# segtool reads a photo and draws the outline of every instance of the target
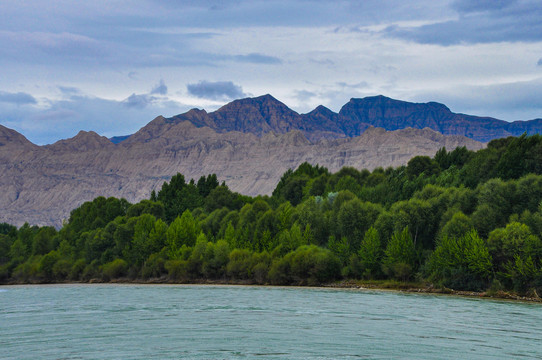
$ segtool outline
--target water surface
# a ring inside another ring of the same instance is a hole
[[[542,359],[542,305],[534,304],[430,295],[407,294],[361,290],[224,286],[152,285],[77,285],[9,286],[0,288],[0,359],[347,359],[496,359],[501,358]]]

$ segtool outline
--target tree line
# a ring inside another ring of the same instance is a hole
[[[203,176],[198,180],[187,181],[182,174],[175,175],[148,198],[133,205],[123,199],[99,197],[76,208],[61,229],[25,225],[20,228],[0,223],[0,282],[108,281],[118,279],[158,279],[177,282],[195,282],[207,280],[238,281],[261,284],[320,284],[342,279],[394,279],[400,281],[427,281],[439,286],[462,290],[504,289],[524,293],[541,292],[542,282],[542,136],[523,136],[491,141],[485,149],[474,152],[463,147],[448,151],[443,147],[434,157],[420,156],[412,158],[406,166],[369,171],[346,167],[332,174],[326,168],[305,163],[283,175],[271,196],[248,197],[233,192],[214,175]]]

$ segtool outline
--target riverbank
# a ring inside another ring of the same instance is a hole
[[[457,290],[446,288],[436,288],[433,284],[420,282],[403,282],[391,280],[342,280],[342,281],[325,284],[314,285],[305,285],[301,284],[293,285],[287,285],[287,287],[327,288],[368,290],[426,294],[447,295],[475,298],[495,299],[542,303],[542,298],[534,291],[533,296],[524,296],[511,292],[502,290],[494,291],[485,291],[481,292]],[[0,284],[0,287],[4,285],[33,285],[56,284],[139,284],[144,284],[197,285],[268,286],[275,286],[268,284],[259,284],[249,280],[234,280],[236,281],[221,279],[217,280],[203,279],[182,282],[172,281],[165,277],[160,278],[140,279],[120,278],[107,281],[100,279],[92,279],[87,282],[77,282],[71,281],[50,283],[35,281],[37,282],[11,282]]]
[[[376,290],[389,290],[410,293],[422,293],[429,294],[450,295],[468,297],[522,301],[542,303],[542,298],[534,291],[532,296],[524,296],[511,292],[502,290],[494,291],[481,291],[483,292],[456,290],[447,288],[437,288],[432,284],[428,283],[406,282],[401,282],[389,280],[375,280],[371,281],[355,280],[346,280],[326,285],[324,287],[345,288],[367,289]]]

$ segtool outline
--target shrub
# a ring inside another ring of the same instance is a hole
[[[168,275],[171,280],[185,282],[188,280],[188,264],[187,260],[174,259],[176,260],[170,260],[165,263],[165,267],[168,272]]]
[[[126,276],[128,269],[128,265],[126,261],[122,259],[116,259],[102,266],[102,271],[103,275],[109,280],[121,277]]]

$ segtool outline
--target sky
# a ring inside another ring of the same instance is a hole
[[[42,145],[74,136],[81,130],[94,131],[108,137],[133,133],[159,115],[169,117],[197,108],[212,111],[235,99],[270,94],[294,110],[305,114],[321,104],[337,112],[349,99],[382,94],[400,100],[419,102],[437,101],[445,104],[454,112],[493,117],[509,121],[542,118],[542,3],[538,0],[443,0],[368,0],[364,1],[282,0],[95,0],[91,1],[45,0],[1,0],[0,5],[0,124],[20,132],[33,142]]]

